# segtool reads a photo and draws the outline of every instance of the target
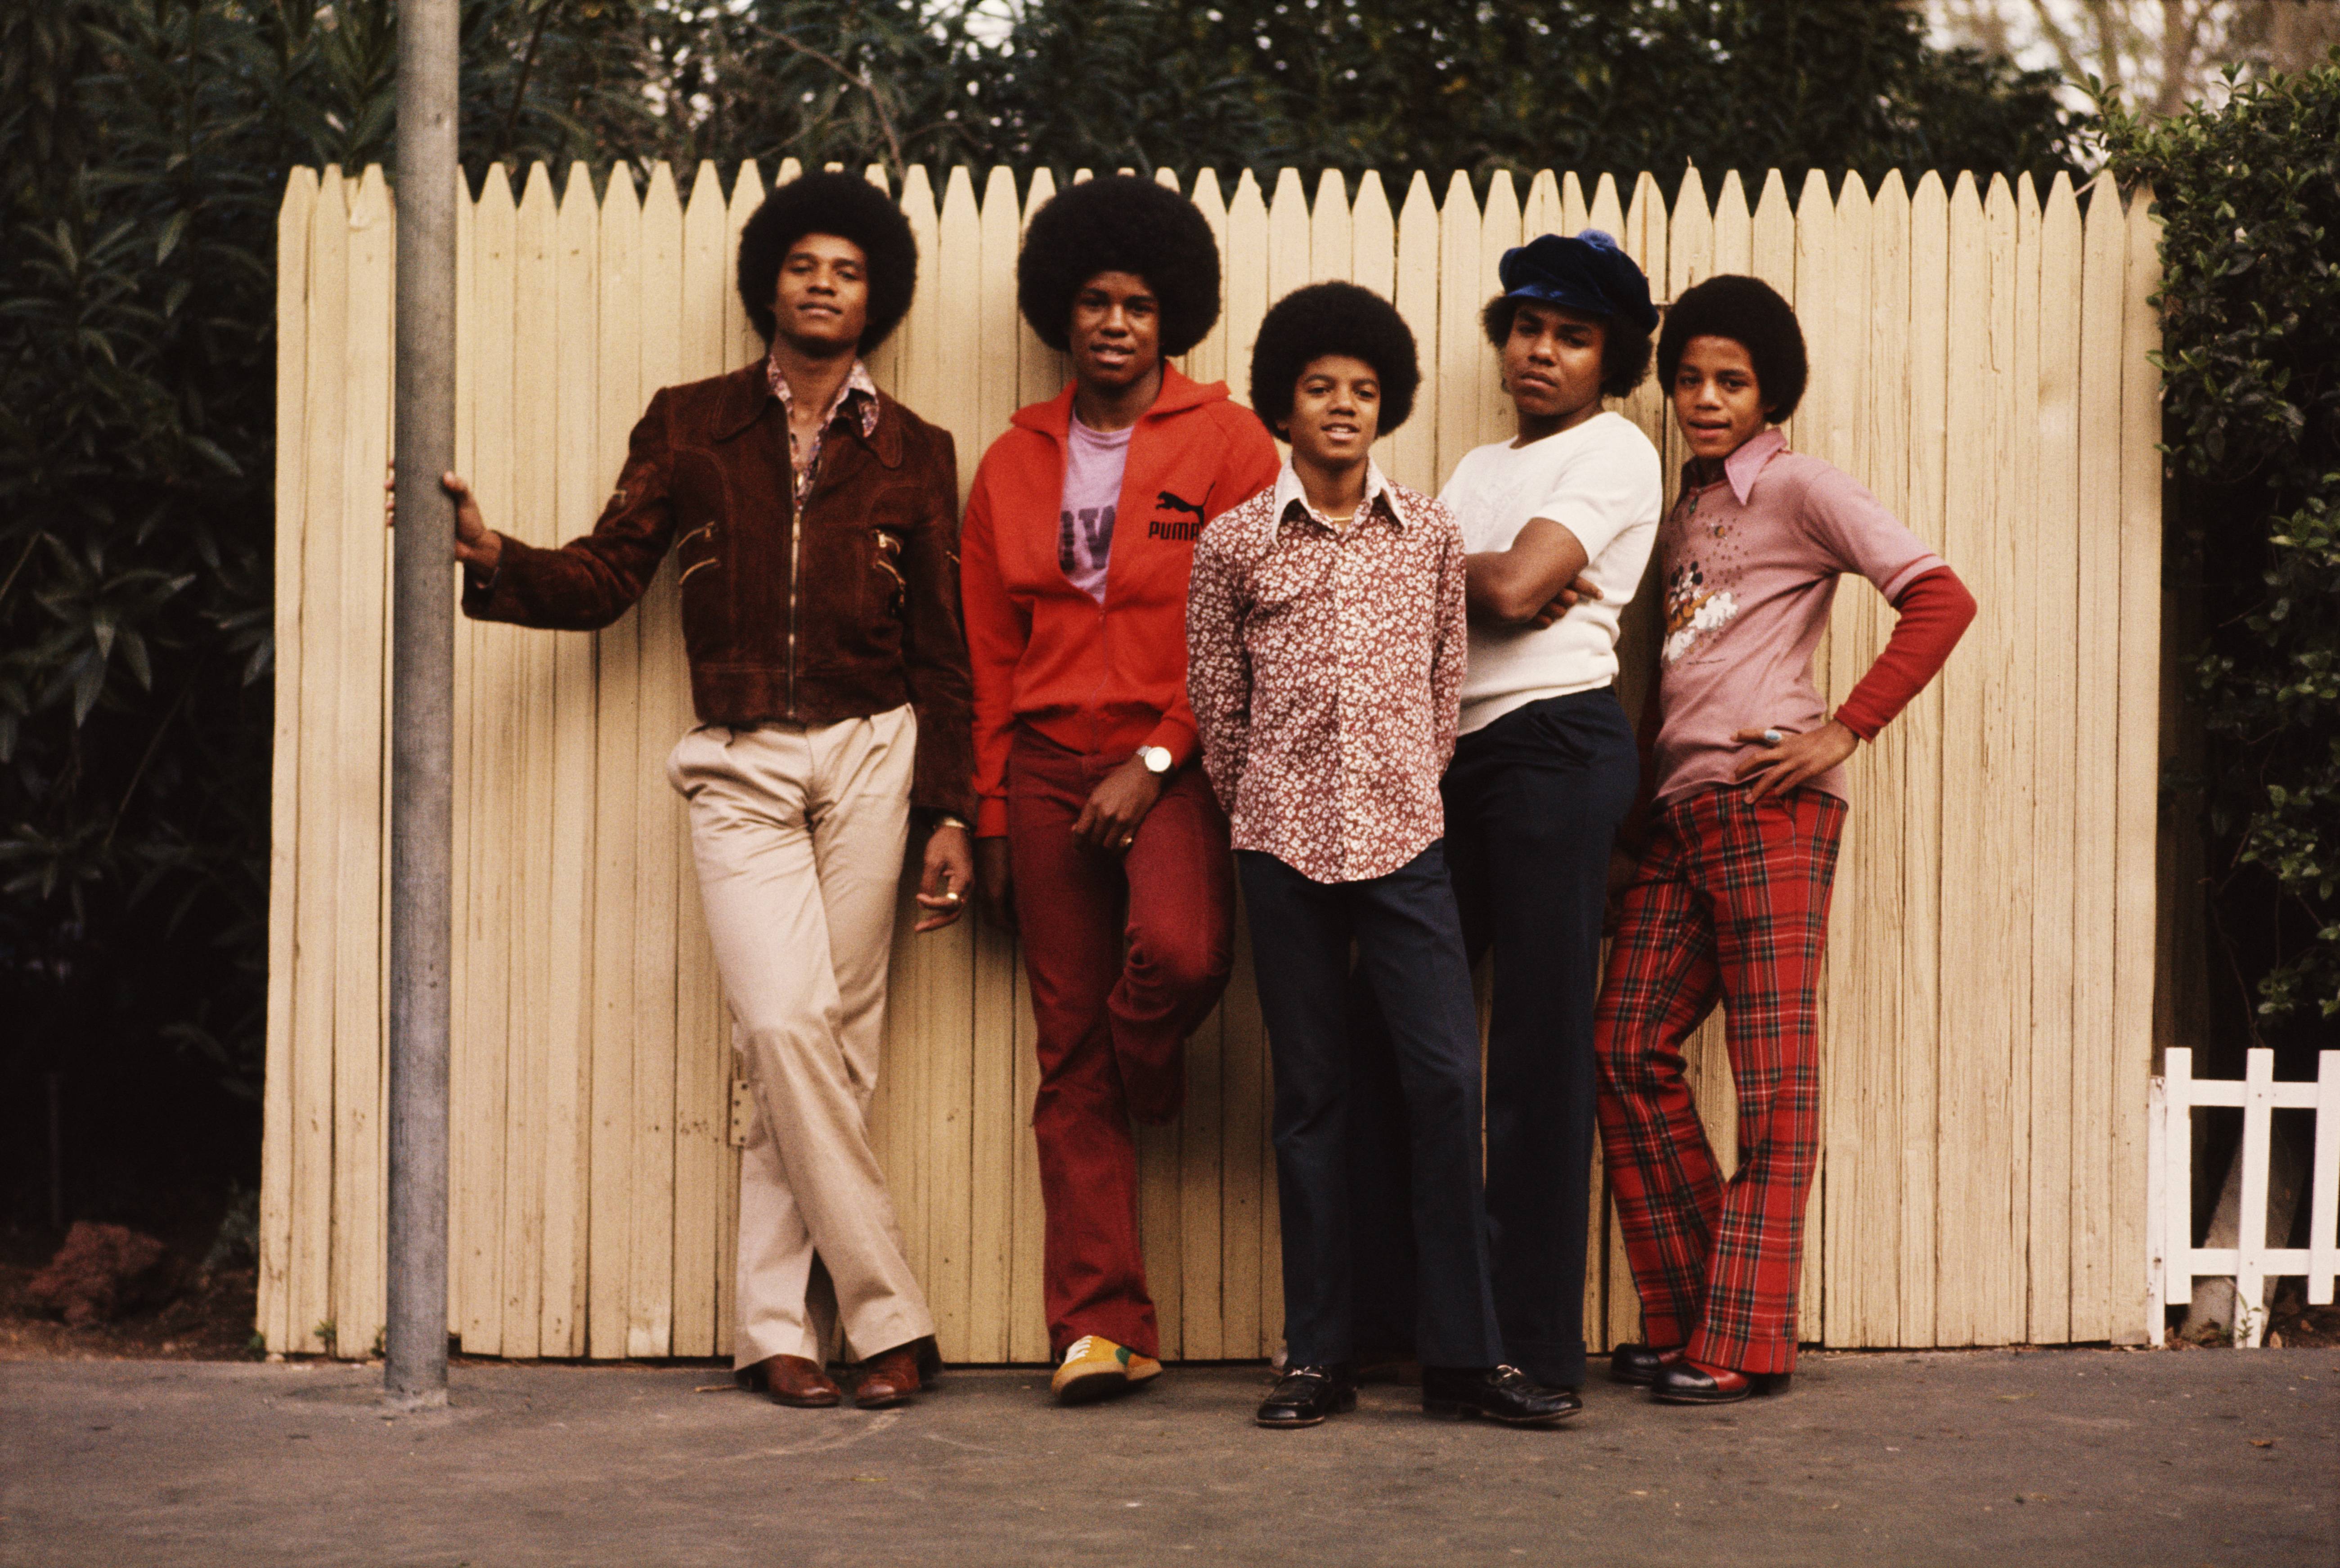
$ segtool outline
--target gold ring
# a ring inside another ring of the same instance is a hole
[[[957,889],[947,887],[942,896],[945,900],[954,905],[960,904],[964,900],[964,893]]]

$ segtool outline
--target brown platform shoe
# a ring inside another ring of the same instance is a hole
[[[861,1364],[855,1371],[854,1401],[863,1409],[877,1409],[903,1404],[921,1391],[918,1346],[913,1342],[882,1352]]]
[[[775,1403],[794,1407],[818,1408],[836,1406],[843,1397],[840,1388],[817,1363],[803,1357],[783,1354],[735,1370],[735,1381],[744,1389],[763,1393]]]

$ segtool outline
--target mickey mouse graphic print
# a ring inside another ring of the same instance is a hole
[[[1693,465],[1684,468],[1680,498],[1659,529],[1658,548],[1665,592],[1661,679],[1663,722],[1655,747],[1656,798],[1661,803],[1710,784],[1730,784],[1746,749],[1731,737],[1741,729],[1765,726],[1800,734],[1820,726],[1829,715],[1811,678],[1810,659],[1828,622],[1838,577],[1849,572],[1869,577],[1890,602],[1915,578],[1946,565],[1858,482],[1825,462],[1788,450],[1783,435],[1772,429],[1751,439],[1725,460],[1722,478],[1701,486]],[[1810,779],[1809,785],[1845,799],[1848,783],[1841,766]]]

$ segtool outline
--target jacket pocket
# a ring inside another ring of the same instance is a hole
[[[719,567],[720,564],[716,540],[717,525],[711,519],[688,530],[678,538],[675,547],[679,569],[678,584],[685,583],[706,569]]]
[[[694,659],[717,656],[728,638],[731,615],[732,571],[726,545],[727,528],[716,520],[696,523],[679,536],[675,548],[678,590],[686,646]]]
[[[904,534],[881,523],[868,529],[868,570],[866,582],[872,593],[871,605],[874,613],[899,620],[904,615],[907,588],[902,564],[906,548]]]

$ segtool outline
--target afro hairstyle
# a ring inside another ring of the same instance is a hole
[[[1350,282],[1325,281],[1297,288],[1276,302],[1264,317],[1253,349],[1249,388],[1252,408],[1274,434],[1291,417],[1297,384],[1310,363],[1329,354],[1354,357],[1372,366],[1381,380],[1381,408],[1377,433],[1385,436],[1396,430],[1409,417],[1421,380],[1414,335],[1395,308],[1379,294]]]
[[[1793,307],[1766,282],[1750,276],[1724,274],[1710,277],[1685,291],[1666,311],[1656,350],[1661,383],[1670,390],[1687,344],[1695,337],[1712,336],[1733,340],[1744,347],[1754,368],[1759,393],[1770,420],[1782,423],[1792,415],[1806,389],[1809,370],[1806,345]]]
[[[1216,240],[1200,212],[1178,192],[1135,176],[1113,175],[1082,181],[1054,196],[1030,219],[1017,262],[1017,303],[1037,337],[1058,352],[1067,351],[1074,301],[1085,283],[1105,271],[1125,271],[1143,277],[1159,302],[1160,348],[1165,357],[1185,353],[1205,336],[1218,319],[1221,271]]]
[[[768,344],[775,335],[776,322],[772,303],[780,270],[791,248],[808,233],[831,234],[852,242],[865,253],[868,292],[866,324],[858,347],[864,355],[877,349],[900,322],[911,303],[917,281],[917,249],[908,222],[888,194],[862,177],[840,172],[807,173],[777,187],[760,204],[741,232],[737,261],[738,290],[751,322]]]
[[[1652,353],[1652,336],[1621,316],[1604,314],[1598,317],[1603,330],[1601,393],[1609,399],[1629,396],[1648,375]],[[1490,299],[1482,312],[1482,326],[1489,340],[1500,352],[1510,335],[1518,310],[1523,304],[1543,302],[1518,296],[1500,294]]]

